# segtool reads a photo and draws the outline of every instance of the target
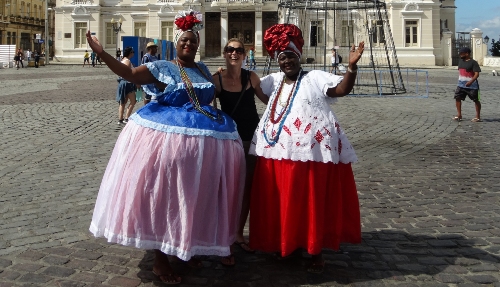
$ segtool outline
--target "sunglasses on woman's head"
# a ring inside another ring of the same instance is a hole
[[[226,53],[230,53],[230,54],[234,52],[235,51],[239,54],[243,54],[245,51],[245,49],[241,47],[236,48],[231,46],[226,46],[224,50]]]

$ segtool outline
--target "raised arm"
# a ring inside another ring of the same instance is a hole
[[[260,85],[261,84],[260,77],[254,72],[250,72],[250,79],[253,87],[255,91],[255,95],[264,103],[267,104],[269,99],[269,96],[263,93],[262,89]]]
[[[141,85],[154,83],[158,82],[154,76],[150,72],[146,66],[140,66],[136,68],[129,67],[123,64],[112,56],[103,50],[103,48],[99,41],[95,36],[91,36],[91,32],[89,30],[86,34],[87,40],[90,47],[107,65],[115,74],[119,76],[132,83]]]
[[[334,87],[327,90],[326,95],[330,97],[342,97],[350,93],[355,83],[357,72],[358,66],[357,68],[357,63],[360,59],[364,50],[364,42],[360,42],[357,49],[354,45],[351,48],[349,55],[349,63],[347,71],[341,83]]]

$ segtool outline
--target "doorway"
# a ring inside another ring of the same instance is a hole
[[[220,17],[220,13],[214,12],[206,12],[205,15],[205,57],[217,57],[221,56],[221,30]]]
[[[228,15],[229,22],[228,23],[228,28],[229,32],[228,37],[229,39],[233,38],[237,38],[241,40],[244,44],[247,50],[255,45],[255,12],[229,12]]]

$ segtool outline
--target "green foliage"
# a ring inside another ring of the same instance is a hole
[[[490,50],[492,56],[500,56],[500,41],[495,41],[493,38],[492,40],[492,48]]]

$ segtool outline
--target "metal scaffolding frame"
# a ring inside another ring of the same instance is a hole
[[[365,53],[358,63],[360,71],[357,76],[356,86],[350,94],[369,95],[398,95],[406,93],[404,81],[402,77],[391,30],[385,2],[381,0],[280,0],[278,6],[280,18],[280,23],[289,23],[297,25],[303,32],[305,40],[302,57],[304,69],[320,69],[330,71],[331,64],[327,62],[331,48],[336,47],[338,53],[343,57],[343,63],[348,64],[349,47],[365,40]],[[267,59],[264,74],[280,69],[274,61]],[[312,23],[318,25],[312,30]]]

